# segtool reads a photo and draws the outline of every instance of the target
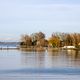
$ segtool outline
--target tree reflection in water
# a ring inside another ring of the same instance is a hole
[[[80,67],[80,51],[72,50],[66,50],[68,51],[64,50],[63,51],[55,52],[21,52],[21,65],[27,68],[47,68],[62,67]]]

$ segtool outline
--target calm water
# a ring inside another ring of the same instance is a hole
[[[0,50],[0,80],[23,80],[21,79],[27,80],[25,79],[30,80],[76,80],[74,79],[79,80],[80,76],[80,52],[78,51],[69,51],[71,50],[66,51],[52,52],[28,52],[16,50]]]

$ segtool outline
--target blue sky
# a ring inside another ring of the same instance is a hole
[[[21,34],[25,34],[25,33],[29,34],[40,31],[44,32],[47,36],[47,37],[51,35],[54,32],[79,32],[80,30],[80,0],[0,0],[0,40],[13,40],[11,39],[16,40],[18,40]]]

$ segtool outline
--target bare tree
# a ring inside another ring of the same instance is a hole
[[[21,38],[21,42],[23,46],[24,44],[27,48],[27,46],[31,46],[32,45],[32,41],[30,36],[28,35],[22,35]]]

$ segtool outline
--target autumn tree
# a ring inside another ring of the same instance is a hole
[[[37,34],[37,40],[44,39],[45,38],[45,34],[41,32],[40,32],[38,33]]]
[[[60,45],[60,41],[59,37],[58,37],[54,35],[52,35],[52,37],[47,41],[49,41],[49,45],[51,45],[53,47],[59,47]]]
[[[74,33],[73,37],[74,35],[74,43],[77,48],[80,42],[80,34],[78,33]]]
[[[31,37],[33,46],[38,46],[42,44],[44,45],[46,44],[43,44],[45,39],[46,42],[45,38],[45,34],[41,32],[37,32],[39,33],[35,33],[31,34]]]
[[[37,41],[37,46],[46,47],[48,47],[48,41],[45,39],[39,39],[41,40]]]
[[[71,35],[69,34],[67,34],[66,37],[66,42],[65,40],[66,46],[72,46],[73,44],[73,39]]]
[[[28,35],[22,35],[21,38],[21,45],[23,45],[27,47],[27,46],[31,46],[32,44],[32,40],[30,36]]]
[[[37,33],[32,33],[31,36],[32,41],[32,45],[35,46],[37,43]]]

